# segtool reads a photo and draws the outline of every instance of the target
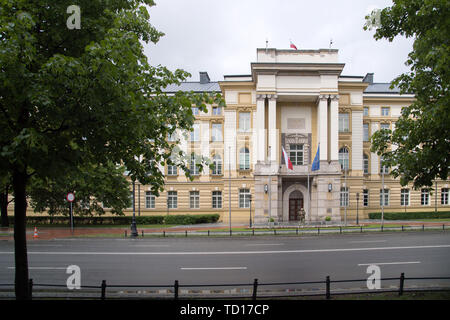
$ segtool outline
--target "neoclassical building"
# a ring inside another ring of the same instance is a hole
[[[160,214],[183,214],[220,213],[222,222],[228,222],[231,215],[232,222],[264,224],[271,220],[287,223],[297,221],[300,208],[305,209],[307,222],[323,221],[327,218],[336,221],[352,221],[357,217],[366,219],[369,212],[379,212],[382,205],[385,211],[406,211],[441,210],[449,208],[449,187],[447,181],[437,181],[438,192],[432,194],[428,189],[414,190],[410,187],[401,187],[398,181],[389,176],[389,169],[381,166],[379,157],[370,151],[370,136],[376,131],[383,128],[395,129],[395,123],[403,108],[415,100],[413,95],[401,95],[397,89],[390,89],[390,83],[374,83],[374,73],[358,76],[343,75],[344,63],[339,62],[337,49],[302,50],[283,50],[271,48],[257,49],[257,60],[250,65],[251,75],[225,75],[222,81],[212,82],[206,72],[200,72],[200,82],[184,82],[180,85],[166,88],[169,93],[180,90],[200,92],[220,92],[225,99],[226,108],[211,106],[206,113],[193,109],[197,119],[193,130],[186,137],[181,133],[167,139],[174,141],[180,137],[180,147],[189,154],[209,157],[215,164],[214,169],[198,173],[195,169],[195,155],[192,160],[193,181],[188,181],[179,168],[172,166],[161,168],[166,173],[166,190],[158,197],[152,195],[148,186],[140,186],[140,193],[135,195],[141,215]],[[293,165],[291,170],[285,163],[283,149]],[[316,155],[318,168],[311,168]]]

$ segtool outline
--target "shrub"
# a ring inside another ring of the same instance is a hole
[[[450,218],[450,211],[445,211],[437,212],[432,211],[428,212],[384,212],[384,220],[405,220],[426,219],[435,219]],[[369,219],[381,219],[381,212],[375,212],[373,213],[369,213]]]

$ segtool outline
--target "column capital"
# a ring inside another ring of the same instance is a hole
[[[339,99],[339,95],[337,94],[333,95],[330,95],[330,99],[333,101],[338,101]]]
[[[318,99],[319,101],[328,100],[328,99],[330,96],[326,94],[320,94],[318,97]]]
[[[269,94],[268,96],[267,94],[267,97],[270,101],[274,101],[279,97],[275,94]]]
[[[267,95],[265,94],[257,94],[256,97],[257,100],[261,100],[265,99]]]

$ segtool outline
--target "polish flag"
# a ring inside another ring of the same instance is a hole
[[[291,42],[290,43],[290,48],[292,48],[296,50],[298,50],[296,46]]]
[[[284,148],[285,147],[282,147],[282,151],[285,163],[287,167],[291,170],[293,170],[293,166]]]

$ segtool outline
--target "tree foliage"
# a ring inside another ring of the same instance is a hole
[[[448,176],[448,170],[450,166],[450,105],[449,88],[450,56],[449,38],[450,30],[450,2],[443,0],[394,0],[393,5],[366,17],[365,29],[370,29],[375,26],[374,38],[378,40],[383,38],[393,41],[396,36],[414,37],[413,51],[409,53],[408,58],[405,64],[410,67],[410,71],[399,76],[392,82],[392,86],[398,86],[401,93],[414,93],[415,101],[409,106],[402,109],[402,114],[396,123],[394,132],[387,130],[381,130],[375,133],[372,138],[372,151],[381,154],[387,165],[393,167],[392,171],[393,177],[399,177],[403,186],[412,181],[415,188],[423,186],[432,186],[434,180],[438,178],[446,180]]]

